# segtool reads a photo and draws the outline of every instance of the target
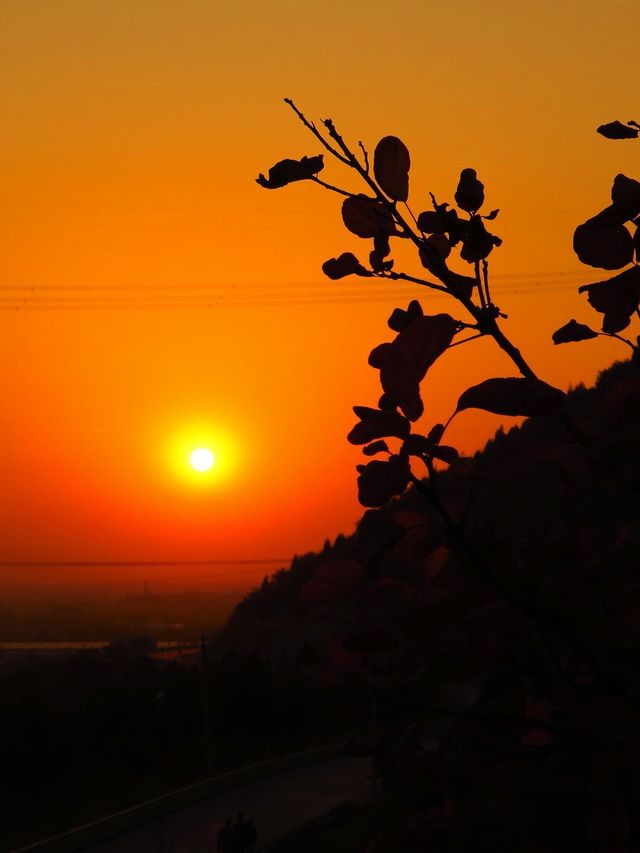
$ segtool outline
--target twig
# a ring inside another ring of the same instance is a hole
[[[368,153],[363,144],[362,141],[359,141],[358,144],[363,153],[364,161],[364,167],[367,174],[369,174],[370,170],[369,158]]]
[[[616,333],[612,333],[598,332],[597,335],[605,337],[616,338],[627,345],[635,352],[640,352],[639,348],[635,345],[628,339]]]
[[[293,101],[289,98],[285,98],[284,101],[296,114],[300,120],[332,155],[349,166],[351,162],[330,145],[318,130],[315,124],[307,120],[303,113],[299,110]]]
[[[423,286],[449,294],[450,292],[445,286],[441,285],[403,273],[401,273],[390,271],[383,277],[395,280],[403,280],[418,284]]]
[[[453,343],[449,344],[448,349],[485,336],[485,332],[479,332],[478,334],[471,336],[461,340],[459,340]]]
[[[320,179],[316,175],[312,175],[309,179],[328,190],[335,192],[347,197],[353,197],[354,193],[352,193],[330,184]]]

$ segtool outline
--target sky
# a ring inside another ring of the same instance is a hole
[[[0,0],[0,177],[3,189],[0,207],[0,435],[0,562],[31,562],[285,558],[321,547],[324,539],[352,531],[359,515],[354,467],[362,457],[345,439],[354,421],[351,405],[374,405],[379,395],[377,372],[366,366],[370,349],[393,336],[385,323],[392,309],[422,295],[425,312],[461,314],[456,304],[412,286],[349,279],[330,283],[321,273],[322,262],[347,250],[366,256],[370,246],[343,229],[339,198],[305,182],[268,193],[253,180],[280,159],[320,153],[320,149],[282,101],[289,96],[315,121],[331,116],[346,139],[372,148],[387,133],[403,138],[412,155],[410,203],[415,212],[428,208],[428,192],[451,201],[461,168],[474,167],[486,187],[487,209],[501,208],[494,229],[505,241],[490,257],[496,300],[509,316],[504,327],[542,378],[563,388],[593,381],[598,371],[626,353],[619,343],[601,339],[554,349],[550,334],[570,318],[597,323],[576,286],[604,277],[578,263],[571,249],[573,228],[608,204],[611,181],[618,172],[637,176],[640,150],[631,142],[608,142],[594,132],[603,121],[633,119],[639,7],[637,0],[537,2],[399,0],[396,4],[360,0],[215,2],[211,0]],[[506,357],[485,340],[455,348],[437,362],[424,383],[425,427],[448,417],[464,387],[494,375],[516,375]],[[501,421],[494,416],[467,412],[452,425],[451,440],[465,454],[482,447]],[[217,463],[206,476],[189,469],[188,454],[196,446],[212,447]],[[322,176],[353,189],[357,184],[329,162]],[[42,570],[0,567],[3,576],[41,578]],[[397,267],[419,275],[418,263],[407,252],[397,254]],[[108,578],[110,569],[93,569],[92,578]]]

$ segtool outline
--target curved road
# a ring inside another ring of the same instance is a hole
[[[217,831],[227,817],[234,818],[239,810],[254,819],[259,833],[258,849],[345,800],[362,802],[371,797],[371,783],[366,779],[370,772],[371,758],[343,757],[289,771],[219,793],[209,798],[85,849],[95,853],[215,853]]]

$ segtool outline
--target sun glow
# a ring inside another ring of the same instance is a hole
[[[185,424],[166,425],[159,437],[162,445],[156,446],[164,458],[163,472],[175,483],[181,484],[201,495],[219,495],[231,489],[236,489],[246,473],[252,469],[244,446],[251,447],[251,443],[242,432],[227,424],[223,425],[207,419],[187,416]]]
[[[190,463],[193,469],[200,472],[205,472],[211,469],[215,462],[215,457],[209,448],[197,448],[190,454]]]

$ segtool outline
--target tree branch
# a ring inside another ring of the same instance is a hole
[[[302,112],[297,107],[291,99],[285,97],[284,101],[296,114],[305,127],[309,130],[332,155],[342,162],[348,165],[351,165],[349,160],[342,155],[328,143],[312,122],[309,122]]]

